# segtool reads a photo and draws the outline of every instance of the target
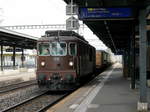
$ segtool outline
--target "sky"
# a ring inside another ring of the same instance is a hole
[[[0,26],[4,26],[23,25],[31,25],[50,24],[65,24],[67,18],[69,18],[70,17],[65,15],[66,11],[65,12],[66,7],[66,3],[62,0],[0,0]],[[107,49],[105,45],[104,46],[100,40],[94,35],[92,31],[91,31],[87,28],[83,28],[85,29],[81,29],[80,32],[84,36],[86,40],[89,40],[89,43],[96,47],[97,49],[101,49],[103,50]],[[44,31],[46,30],[31,30],[27,29],[29,30],[15,30],[15,31],[27,34],[34,36],[41,37],[39,36],[44,35]],[[80,23],[82,23],[81,21]]]
[[[55,24],[60,23],[64,23],[65,21],[65,6],[66,6],[65,2],[62,1],[64,0],[0,0],[0,8],[4,9],[3,10],[4,19],[3,24],[7,25],[11,25],[28,24],[51,24],[51,23]]]

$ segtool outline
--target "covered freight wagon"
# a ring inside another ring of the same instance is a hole
[[[110,65],[111,64],[110,57],[109,53],[105,52],[106,51],[97,50],[96,53],[96,69],[99,69],[104,68]]]

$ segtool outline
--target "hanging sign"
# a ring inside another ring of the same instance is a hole
[[[130,8],[79,8],[79,19],[108,19],[123,18],[131,18],[132,16],[132,9]]]

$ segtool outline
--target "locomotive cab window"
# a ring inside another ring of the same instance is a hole
[[[77,55],[77,51],[76,44],[74,43],[70,43],[69,46],[69,54],[72,56],[76,56]]]
[[[64,42],[55,42],[51,43],[51,55],[54,56],[63,56],[67,55],[67,44]]]
[[[49,43],[39,43],[38,47],[39,51],[39,55],[44,56],[50,55],[50,51],[49,50],[50,46]]]

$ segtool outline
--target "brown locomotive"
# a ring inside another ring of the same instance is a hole
[[[74,89],[79,82],[82,77],[86,78],[90,76],[94,72],[96,67],[95,60],[96,55],[95,57],[96,51],[95,53],[95,48],[90,45],[83,37],[76,33],[72,31],[46,31],[44,36],[43,36],[38,40],[37,47],[38,51],[37,64],[37,77],[38,85],[41,87],[45,87],[50,89],[51,90],[69,90]]]

